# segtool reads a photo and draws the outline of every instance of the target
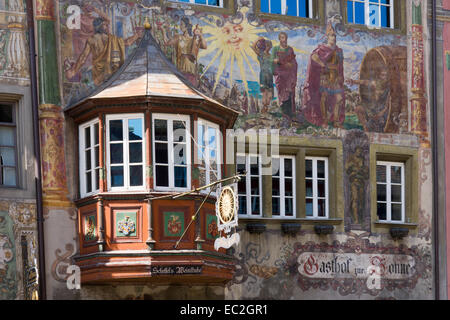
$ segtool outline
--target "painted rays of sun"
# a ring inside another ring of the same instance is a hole
[[[249,69],[255,81],[258,77],[251,61],[258,65],[258,58],[251,45],[268,32],[264,28],[252,26],[245,18],[241,23],[236,23],[226,22],[223,27],[218,27],[206,19],[201,19],[207,24],[202,27],[203,33],[208,43],[207,49],[203,50],[199,53],[199,58],[210,56],[212,57],[202,73],[202,78],[212,66],[217,63],[217,72],[215,76],[213,92],[215,91],[224,72],[229,72],[229,87],[231,88],[233,84],[233,74],[236,69],[239,74],[247,92],[249,91],[247,78]],[[295,52],[301,54],[308,54],[304,51],[294,47]],[[277,40],[271,40],[274,46]],[[281,29],[274,32],[281,32]]]

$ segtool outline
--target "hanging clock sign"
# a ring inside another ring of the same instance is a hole
[[[218,222],[218,230],[224,232],[227,236],[216,239],[214,246],[217,251],[220,247],[221,248],[229,249],[233,244],[238,244],[240,240],[239,234],[235,233],[233,235],[229,235],[232,228],[238,226],[238,199],[237,195],[235,191],[236,187],[235,185],[222,188],[219,196],[216,202],[216,214]]]

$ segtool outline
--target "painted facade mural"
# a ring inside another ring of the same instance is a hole
[[[295,24],[259,18],[249,1],[238,6],[235,15],[225,15],[200,11],[183,10],[181,4],[161,7],[159,1],[142,1],[138,3],[65,0],[60,2],[62,44],[61,45],[64,70],[64,97],[66,105],[70,105],[86,96],[112,75],[132,53],[142,35],[143,23],[146,17],[151,22],[153,35],[166,55],[196,88],[242,113],[236,126],[241,128],[260,127],[284,128],[287,134],[315,133],[320,134],[333,128],[358,129],[370,132],[398,133],[408,131],[406,35],[398,34],[383,34],[364,31],[345,26],[340,16],[334,16],[325,27],[307,24]],[[79,26],[71,24],[70,7],[77,4],[81,10]]]
[[[27,25],[24,0],[0,0],[0,82],[11,84],[25,85],[29,84],[28,42],[26,31]]]
[[[1,212],[0,215],[0,299],[15,299],[17,287],[16,280],[16,265],[15,246],[13,230],[13,223],[7,212]]]
[[[63,61],[62,65],[65,75],[63,88],[66,104],[71,104],[91,93],[119,69],[136,46],[143,31],[143,15],[135,3],[125,3],[105,1],[60,1],[59,5],[61,16],[61,46]],[[72,13],[76,13],[76,18],[72,18]]]
[[[36,222],[36,206],[33,201],[0,199],[0,300],[31,299],[37,299],[37,283],[36,272],[38,265]]]

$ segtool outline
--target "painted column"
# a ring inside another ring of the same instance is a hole
[[[39,80],[39,101],[41,140],[42,166],[43,176],[43,198],[45,207],[68,207],[72,205],[67,198],[68,192],[67,188],[66,169],[64,147],[64,118],[62,112],[59,90],[59,84],[55,29],[55,7],[54,0],[36,0],[37,37]]]
[[[9,59],[7,65],[5,75],[13,77],[19,77],[20,79],[29,78],[29,66],[27,54],[26,26],[25,15],[13,14],[7,16],[7,27],[10,31],[6,53]],[[24,4],[23,0],[11,0],[9,3],[9,11],[19,13],[25,12]]]
[[[424,61],[423,27],[422,22],[422,8],[421,3],[416,1],[416,3],[412,2],[412,83],[411,90],[413,94],[411,101],[411,132],[420,136],[422,144],[429,146],[427,123],[427,100],[425,97]]]

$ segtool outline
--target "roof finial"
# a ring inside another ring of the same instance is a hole
[[[151,29],[151,24],[149,20],[148,15],[145,19],[144,26],[144,28],[148,30]]]

